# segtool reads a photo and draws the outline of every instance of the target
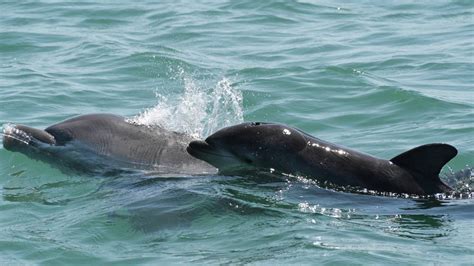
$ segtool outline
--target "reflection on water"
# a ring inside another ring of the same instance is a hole
[[[452,229],[450,225],[451,221],[444,215],[434,216],[436,215],[410,214],[406,214],[390,220],[392,224],[389,228],[388,231],[399,236],[404,237],[416,239],[420,239],[431,240],[442,237],[446,237]]]
[[[458,219],[473,219],[472,203],[453,200],[421,199],[408,199],[346,193],[320,188],[316,185],[264,175],[255,177],[207,176],[161,176],[139,173],[122,173],[114,177],[78,177],[38,175],[34,183],[27,172],[12,179],[3,189],[3,201],[35,203],[25,217],[30,231],[34,233],[41,229],[36,219],[47,220],[50,226],[71,233],[85,226],[93,225],[89,230],[92,243],[101,242],[107,235],[119,243],[131,243],[137,238],[142,248],[150,251],[167,248],[169,253],[181,243],[205,243],[206,249],[200,253],[204,262],[218,254],[229,256],[227,250],[234,250],[237,261],[247,258],[254,262],[256,258],[280,257],[273,252],[294,249],[294,253],[312,253],[315,249],[326,252],[372,252],[378,254],[390,253],[402,246],[406,248],[414,248],[422,243],[428,244],[439,239],[457,236],[452,224]],[[273,248],[263,250],[253,248],[257,243]],[[70,215],[67,209],[75,209],[74,215]],[[23,228],[9,228],[14,232]],[[46,210],[49,214],[40,214]],[[459,216],[460,212],[468,216]],[[248,231],[253,234],[242,234]]]

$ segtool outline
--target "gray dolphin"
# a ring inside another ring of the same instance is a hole
[[[192,141],[186,150],[195,157],[203,160],[218,168],[221,173],[237,173],[250,169],[273,169],[281,173],[301,175],[318,180],[340,186],[350,186],[385,192],[404,193],[422,195],[451,191],[451,188],[440,180],[439,175],[441,168],[457,154],[457,149],[447,144],[429,144],[417,147],[388,160],[381,159],[316,138],[300,130],[281,124],[255,122],[239,124],[222,129],[211,135],[204,141]]]
[[[22,125],[9,125],[4,128],[3,145],[5,149],[22,153],[32,158],[52,163],[63,168],[77,170],[84,172],[95,171],[112,170],[121,168],[126,169],[135,169],[152,170],[157,173],[174,174],[209,174],[216,173],[217,169],[206,163],[189,155],[186,151],[187,144],[194,139],[184,134],[166,130],[160,127],[150,127],[135,125],[126,121],[124,117],[111,114],[88,114],[69,119],[49,127],[44,130],[37,129]]]

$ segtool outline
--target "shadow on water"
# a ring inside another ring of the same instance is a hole
[[[23,160],[27,157],[19,153],[8,157],[8,167],[3,168],[2,172],[9,173],[4,176],[5,181],[1,189],[3,201],[13,202],[36,203],[46,205],[52,205],[65,206],[70,202],[78,199],[90,197],[100,190],[100,185],[104,179],[89,176],[68,174],[62,173],[59,169],[51,167],[47,164],[30,160]]]
[[[285,217],[287,209],[291,209],[291,205],[274,199],[274,187],[266,185],[267,189],[255,192],[255,185],[263,180],[257,181],[239,177],[219,176],[177,177],[163,176],[146,178],[135,176],[133,181],[124,176],[111,181],[106,186],[119,191],[122,208],[110,213],[110,218],[127,219],[135,230],[148,233],[171,229],[175,230],[187,228],[199,225],[211,218],[214,220],[227,219],[234,216],[236,222],[244,218],[241,217]]]
[[[420,199],[375,196],[347,193],[324,189],[310,185],[264,175],[255,177],[204,176],[194,177],[169,177],[153,176],[144,178],[135,175],[135,179],[123,176],[112,181],[105,186],[119,191],[117,198],[122,206],[109,213],[110,219],[126,219],[136,231],[147,233],[160,232],[164,230],[183,230],[208,229],[224,219],[229,226],[240,226],[250,221],[270,219],[281,219],[298,223],[310,220],[322,221],[326,223],[341,222],[347,226],[355,223],[361,226],[374,226],[382,232],[403,237],[429,240],[446,236],[450,233],[451,219],[458,214],[468,214],[472,204],[461,207],[456,204],[456,200]]]

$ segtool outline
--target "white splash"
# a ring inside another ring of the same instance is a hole
[[[183,80],[184,88],[183,94],[176,97],[167,96],[156,93],[158,102],[154,107],[147,109],[140,114],[130,119],[129,122],[147,126],[160,126],[170,130],[186,133],[196,138],[203,138],[214,132],[220,128],[243,122],[242,99],[242,95],[240,91],[236,90],[231,86],[231,82],[225,77],[218,81],[215,86],[208,88],[201,86],[191,77],[182,71],[178,75]]]

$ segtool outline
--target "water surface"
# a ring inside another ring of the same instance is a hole
[[[115,2],[3,1],[0,8],[0,123],[16,122],[42,128],[71,116],[95,112],[108,112],[126,116],[146,125],[160,125],[201,138],[224,126],[244,121],[271,121],[289,124],[320,138],[388,159],[418,145],[434,142],[450,143],[458,148],[459,154],[442,170],[446,175],[463,170],[468,171],[460,179],[472,184],[472,173],[468,172],[474,159],[473,116],[474,5],[472,1],[356,1],[203,1]],[[198,178],[180,177],[166,178],[144,174],[121,175],[113,177],[80,175],[63,173],[50,166],[1,148],[0,153],[0,264],[152,264],[181,263],[218,264],[222,263],[255,264],[473,264],[474,204],[468,193],[453,199],[416,199],[354,194],[320,188],[307,180],[283,177],[279,179],[203,176]]]

